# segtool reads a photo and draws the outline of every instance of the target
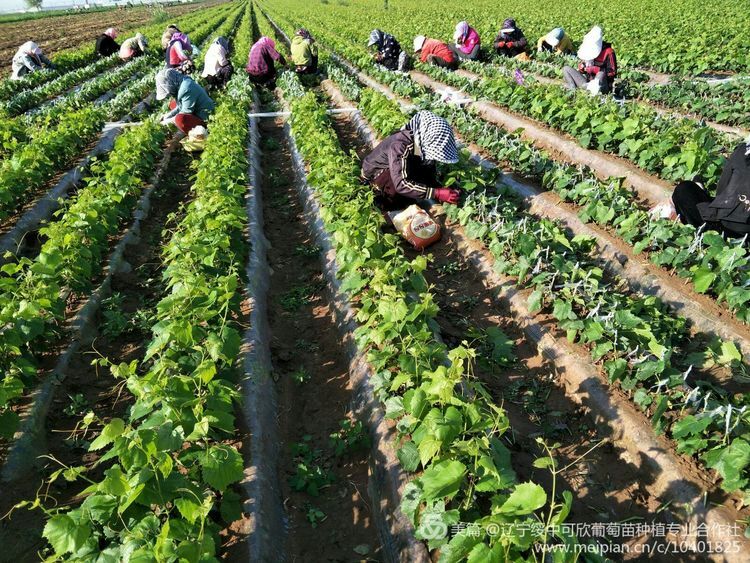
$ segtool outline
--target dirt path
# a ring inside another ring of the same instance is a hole
[[[0,24],[0,71],[4,74],[11,71],[11,60],[17,48],[26,41],[33,40],[38,43],[47,56],[53,56],[56,51],[73,47],[89,42],[93,48],[97,36],[109,27],[113,26],[123,31],[139,25],[149,25],[153,23],[154,12],[152,8],[144,7],[132,7],[88,14],[66,15],[46,18],[42,21],[36,20]],[[175,18],[195,11],[226,2],[226,0],[207,0],[199,3],[185,6],[172,6],[164,8],[170,18]]]
[[[379,560],[379,543],[370,512],[367,493],[368,459],[364,438],[366,434],[352,418],[348,365],[324,290],[325,283],[320,269],[319,251],[302,221],[301,210],[294,187],[290,153],[280,123],[267,120],[261,122],[264,216],[266,235],[270,241],[269,262],[272,273],[269,306],[272,360],[278,387],[282,457],[279,461],[279,478],[289,520],[288,561],[344,562],[364,559]],[[352,442],[349,448],[340,440],[331,441],[332,433]]]
[[[0,516],[5,516],[15,503],[33,499],[39,490],[48,496],[42,501],[48,506],[77,503],[76,494],[87,484],[81,481],[70,483],[60,479],[47,489],[44,480],[62,465],[91,467],[102,452],[88,453],[88,445],[103,424],[93,423],[87,431],[78,427],[84,415],[91,410],[105,424],[114,417],[124,417],[132,399],[123,381],[114,379],[108,368],[92,364],[96,359],[107,358],[116,363],[140,360],[149,341],[154,309],[162,294],[161,276],[162,264],[160,252],[169,235],[168,229],[176,225],[182,205],[190,198],[191,175],[181,172],[188,167],[192,157],[178,147],[173,155],[163,181],[152,195],[149,216],[142,224],[140,241],[126,249],[125,260],[131,267],[129,272],[116,275],[112,281],[112,296],[104,302],[98,316],[98,335],[93,342],[82,347],[72,360],[65,379],[58,388],[46,422],[47,459],[40,460],[38,470],[16,482],[2,484],[3,490],[13,493],[0,495]],[[45,522],[42,512],[19,509],[0,521],[0,544],[4,549],[0,561],[37,561],[36,552],[46,544],[40,533]],[[95,470],[90,476],[97,477],[99,472]]]

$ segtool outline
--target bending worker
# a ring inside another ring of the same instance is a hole
[[[537,52],[553,52],[557,54],[573,54],[574,50],[574,46],[572,41],[563,28],[559,27],[552,30],[544,36],[540,38],[537,44]]]
[[[465,21],[461,21],[456,26],[453,38],[455,42],[455,46],[452,50],[457,57],[461,59],[471,60],[475,60],[479,59],[481,46],[481,40],[478,32]]]
[[[134,37],[128,38],[122,44],[119,51],[119,56],[121,59],[126,61],[136,57],[142,56],[146,51],[148,44],[146,37],[142,33],[137,33]]]
[[[170,102],[170,111],[162,117],[162,124],[173,123],[183,132],[187,134],[195,127],[200,126],[206,127],[209,114],[214,110],[215,104],[203,88],[191,78],[174,69],[168,68],[159,71],[156,76],[156,100],[163,100],[169,97],[175,98]]]
[[[266,36],[262,36],[250,49],[246,69],[251,82],[265,87],[271,89],[275,88],[276,73],[275,62],[278,61],[282,66],[286,66],[286,59],[275,48],[275,42],[270,38]]]
[[[313,38],[308,30],[304,28],[301,28],[296,31],[291,43],[291,59],[297,73],[300,74],[313,74],[317,72],[318,58],[318,49]]]
[[[11,80],[18,80],[30,73],[36,72],[44,67],[51,69],[56,69],[55,65],[45,56],[39,47],[35,42],[29,41],[19,47],[12,60],[12,71]]]
[[[204,68],[201,75],[206,81],[210,87],[215,88],[223,87],[231,77],[234,71],[234,67],[228,58],[229,52],[229,41],[224,37],[220,35],[207,49],[204,61]]]
[[[195,69],[194,63],[192,57],[194,49],[187,35],[181,32],[174,32],[169,40],[165,53],[165,63],[168,68],[175,68],[184,74],[191,74]]]
[[[95,47],[96,55],[103,58],[119,52],[120,46],[115,40],[118,35],[118,31],[114,28],[110,27],[102,34],[97,38]]]
[[[413,44],[414,52],[419,54],[421,63],[427,63],[451,70],[456,70],[458,67],[458,59],[447,43],[441,41],[436,39],[426,38],[423,34],[415,37]]]
[[[361,172],[362,179],[371,185],[376,192],[376,203],[386,211],[406,207],[416,200],[434,199],[440,202],[458,203],[460,194],[458,189],[442,187],[438,181],[436,163],[455,164],[458,160],[458,152],[453,131],[446,120],[428,111],[420,111],[399,131],[386,138],[363,160]]]
[[[407,72],[409,65],[409,56],[401,47],[395,37],[378,29],[371,30],[368,42],[368,47],[375,48],[373,59],[387,69],[393,71],[397,70],[403,72]]]

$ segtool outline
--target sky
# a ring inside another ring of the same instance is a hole
[[[0,0],[0,13],[5,12],[11,12],[26,8],[25,0]],[[84,0],[43,0],[43,7],[66,6],[70,6],[76,4],[82,5]],[[114,0],[90,0],[90,3],[95,3],[98,5],[102,5],[114,3]]]

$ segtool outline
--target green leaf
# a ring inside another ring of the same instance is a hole
[[[240,481],[243,476],[243,461],[241,456],[237,450],[229,446],[223,445],[218,445],[210,447],[205,454],[200,456],[204,480],[212,487],[222,492],[229,484]]]
[[[698,268],[693,274],[693,282],[697,293],[705,293],[711,286],[717,276],[716,272],[713,271],[706,268]]]
[[[96,451],[111,443],[124,432],[125,424],[123,420],[119,418],[113,418],[103,429],[100,435],[90,444],[89,449],[91,451]]]
[[[545,505],[547,500],[547,495],[543,488],[537,484],[530,482],[517,484],[513,491],[507,500],[499,507],[498,511],[500,514],[515,515],[522,515],[529,514]]]
[[[424,500],[427,501],[446,498],[450,499],[458,492],[466,472],[466,467],[462,462],[455,460],[450,461],[444,461],[433,465],[426,469],[420,479]]]
[[[542,308],[543,294],[541,290],[535,290],[529,295],[527,303],[528,308],[530,313],[535,313],[541,310]]]
[[[420,455],[418,450],[413,441],[407,441],[397,450],[397,456],[404,470],[412,473],[418,469],[420,461]]]
[[[77,523],[69,514],[57,514],[50,519],[46,524],[43,531],[43,535],[50,543],[58,556],[62,556],[68,553],[74,553],[83,547],[91,534],[91,530],[87,525]]]

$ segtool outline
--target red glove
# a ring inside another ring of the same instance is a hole
[[[587,66],[584,71],[588,74],[594,74],[592,75],[598,74],[599,70],[600,71],[599,67],[595,66],[591,65],[593,66]]]
[[[506,46],[506,42],[504,41],[499,41],[496,45],[497,48],[505,48]]]
[[[458,203],[460,195],[459,191],[457,189],[447,188],[434,188],[434,194],[435,198],[440,202],[454,204],[454,205]]]
[[[510,41],[509,41],[505,43],[506,48],[512,48],[514,46],[514,42]]]

